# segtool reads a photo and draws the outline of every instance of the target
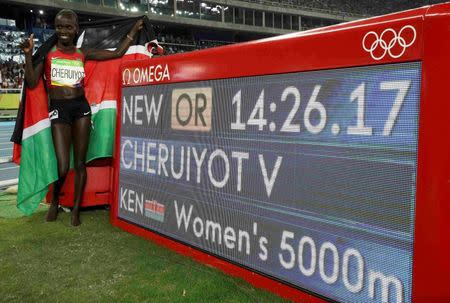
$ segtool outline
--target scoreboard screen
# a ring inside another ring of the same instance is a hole
[[[120,219],[301,289],[338,302],[412,302],[412,272],[417,166],[419,104],[421,88],[421,62],[413,62],[198,81],[123,87],[121,105],[117,215]]]

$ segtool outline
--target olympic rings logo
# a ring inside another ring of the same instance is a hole
[[[407,25],[400,29],[397,35],[395,30],[391,28],[385,29],[379,37],[376,32],[372,31],[366,33],[362,41],[362,46],[365,51],[370,53],[374,60],[380,60],[388,54],[393,58],[398,58],[402,56],[405,52],[408,47],[409,47],[415,42],[417,35],[416,31],[414,27],[410,25]],[[408,32],[412,33],[412,38],[407,39]],[[370,43],[372,36],[376,40]],[[371,45],[366,45],[369,43]]]

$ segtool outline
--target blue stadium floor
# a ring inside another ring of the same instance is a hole
[[[13,144],[9,141],[14,128],[15,121],[4,121],[0,123],[0,189],[6,187],[10,185],[17,184],[17,180],[19,172],[19,166],[11,162]]]

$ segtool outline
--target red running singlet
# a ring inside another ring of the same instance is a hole
[[[84,69],[84,65],[85,57],[81,50],[75,48],[74,52],[69,54],[63,52],[55,46],[46,56],[44,74],[47,88],[64,86],[65,87],[70,87],[74,88],[83,87],[85,74]]]

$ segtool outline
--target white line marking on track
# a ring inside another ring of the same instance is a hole
[[[18,178],[14,179],[12,179],[8,180],[0,181],[0,187],[2,187],[14,185],[18,184]]]
[[[13,169],[17,169],[20,167],[18,166],[14,166],[12,167],[0,168],[0,171]]]
[[[12,162],[12,157],[0,157],[0,164],[11,162]]]
[[[0,148],[0,151],[5,150],[11,150],[14,148]]]

